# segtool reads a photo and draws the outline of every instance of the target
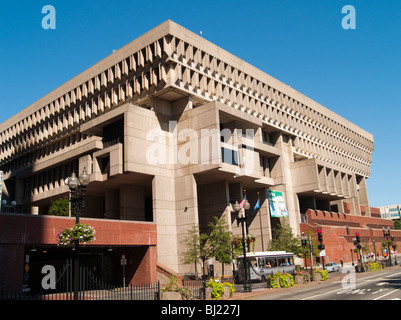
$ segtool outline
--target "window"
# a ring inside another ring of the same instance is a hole
[[[124,132],[124,119],[121,119],[103,127],[103,142],[106,148],[107,147],[113,145],[117,143],[121,143],[123,142]]]
[[[238,160],[238,152],[235,150],[233,150],[222,147],[221,149],[222,157],[222,162],[238,166],[239,161]]]
[[[278,265],[280,266],[293,265],[293,258],[279,258],[278,261]]]
[[[271,267],[277,267],[277,263],[276,258],[272,257],[271,258],[267,257],[265,259],[266,263],[266,267],[270,268]]]
[[[262,172],[262,176],[269,177],[270,177],[270,162],[268,157],[263,157],[265,156],[260,155],[260,164]]]

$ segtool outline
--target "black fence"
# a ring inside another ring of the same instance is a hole
[[[191,289],[191,290],[193,294],[193,299],[204,299],[205,295],[205,289],[203,280],[182,280],[182,286]]]
[[[77,296],[77,300],[160,300],[160,286],[158,282],[154,284],[149,284],[131,285],[124,287],[120,287],[108,285],[101,289],[83,290],[79,290]],[[18,293],[12,292],[0,291],[0,300],[74,300],[75,298],[74,292],[70,291],[64,292],[16,292]]]
[[[81,265],[79,272],[79,287],[74,289],[74,275],[73,260],[69,258],[61,269],[57,272],[55,284],[55,289],[50,289],[38,291],[32,291],[26,287],[23,292],[10,292],[5,290],[0,287],[0,300],[95,300],[160,300],[160,294],[161,288],[159,282],[147,284],[131,284],[127,286],[112,284],[106,282],[99,278],[89,269]],[[204,299],[205,295],[205,290],[203,280],[182,280],[182,286],[190,289],[193,294],[193,299]]]
[[[56,281],[56,285],[55,289],[43,290],[39,292],[34,292],[28,289],[23,292],[9,292],[4,290],[0,290],[0,300],[89,300],[160,300],[160,286],[159,282],[150,284],[131,284],[127,286],[109,284],[99,279],[89,270],[83,266],[80,267],[79,278],[79,287],[76,291],[74,287],[73,266],[72,260],[67,260],[65,266],[60,270]]]

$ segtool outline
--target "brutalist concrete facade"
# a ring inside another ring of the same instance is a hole
[[[355,215],[371,216],[366,185],[374,148],[372,135],[304,95],[195,34],[171,21],[166,21],[67,82],[0,125],[0,169],[4,172],[3,199],[16,201],[15,211],[30,214],[46,214],[51,201],[68,193],[64,180],[72,171],[81,172],[85,166],[91,175],[91,182],[88,187],[86,217],[154,222],[157,226],[157,261],[181,274],[194,268],[181,262],[182,241],[187,229],[199,224],[203,233],[214,215],[225,220],[234,234],[240,234],[232,204],[243,199],[245,190],[252,209],[259,196],[261,205],[259,212],[249,211],[249,232],[257,237],[257,250],[261,250],[263,236],[264,248],[271,237],[271,228],[279,219],[270,217],[266,193],[268,189],[283,191],[291,225],[296,235],[300,233],[300,224],[307,209],[329,210]]]

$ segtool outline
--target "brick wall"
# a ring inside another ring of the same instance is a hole
[[[301,232],[308,234],[308,230],[312,230],[312,235],[317,238],[317,229],[320,228],[323,232],[323,242],[325,246],[326,255],[330,261],[339,262],[341,258],[346,262],[352,262],[351,249],[356,248],[352,240],[355,236],[356,231],[360,234],[361,244],[369,243],[372,253],[373,251],[373,239],[376,245],[376,250],[381,255],[382,250],[381,243],[386,240],[383,236],[382,227],[391,227],[391,235],[394,235],[396,244],[401,246],[401,230],[393,230],[393,220],[379,218],[353,215],[308,209],[305,214],[307,222],[300,225]],[[348,226],[351,234],[347,235],[346,226]],[[355,254],[353,254],[354,263],[357,259]]]
[[[2,213],[0,216],[0,243],[16,243],[29,245],[50,244],[57,244],[57,234],[63,229],[75,225],[75,218],[21,214],[10,214]],[[95,245],[156,245],[157,239],[156,223],[145,222],[113,220],[81,218],[80,223],[86,223],[95,228],[96,232],[96,238]]]
[[[57,235],[62,229],[73,226],[76,218],[20,214],[0,213],[0,287],[18,291],[22,288],[24,262],[24,250],[26,246],[57,245]],[[118,248],[124,249],[130,262],[126,267],[127,277],[127,283],[148,283],[157,281],[157,258],[156,254],[157,230],[155,223],[145,222],[113,220],[81,218],[79,222],[86,223],[95,228],[96,232],[96,241],[92,244],[86,244],[85,247],[96,246],[116,246],[116,253],[115,270],[121,270],[120,261],[121,254],[117,254]]]

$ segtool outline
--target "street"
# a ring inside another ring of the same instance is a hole
[[[246,299],[253,300],[401,300],[401,269],[398,265],[379,271],[375,271],[364,273],[360,273],[348,274],[340,272],[331,275],[332,279],[327,280],[327,282],[312,283],[305,285],[296,286],[290,289],[283,289],[275,293],[269,293],[267,290],[266,294],[255,295]]]

